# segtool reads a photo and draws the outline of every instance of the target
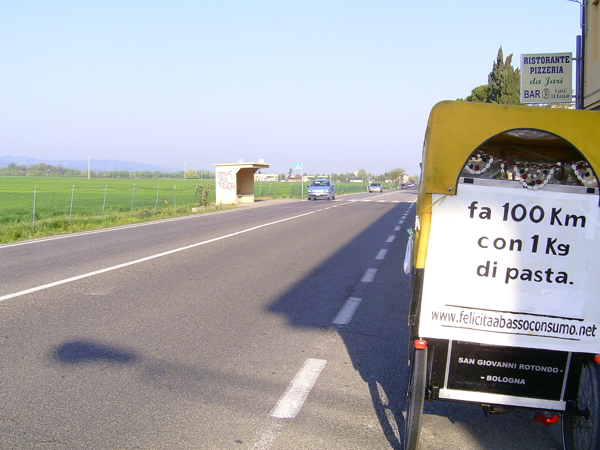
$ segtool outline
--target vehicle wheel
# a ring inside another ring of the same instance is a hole
[[[404,419],[404,434],[403,438],[404,444],[404,450],[417,450],[418,448],[425,395],[427,368],[427,348],[423,349],[413,349],[414,353],[408,386],[406,404],[406,415]]]
[[[583,363],[579,384],[576,402],[576,410],[574,414],[563,414],[562,426],[563,444],[565,450],[591,450],[600,448],[600,370],[597,364],[593,360],[588,360]]]

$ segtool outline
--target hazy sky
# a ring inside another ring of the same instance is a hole
[[[580,6],[567,0],[427,0],[423,1],[385,0],[172,1],[84,0],[60,1],[0,0],[0,154],[56,159],[120,159],[178,168],[214,170],[213,164],[264,159],[274,172],[287,172],[294,162],[303,162],[307,173],[340,173],[364,168],[375,175],[399,167],[417,175],[427,118],[432,107],[441,100],[466,97],[475,86],[485,84],[500,45],[518,68],[521,53],[575,52],[575,36],[580,33]]]

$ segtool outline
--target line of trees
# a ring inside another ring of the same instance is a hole
[[[365,182],[370,180],[373,181],[378,181],[382,182],[386,180],[391,180],[398,181],[405,173],[405,169],[401,168],[393,169],[383,174],[375,175],[366,171],[365,169],[361,168],[357,173],[343,173],[339,174],[335,173],[331,174],[315,174],[315,178],[331,178],[337,182],[344,182],[356,180],[360,180]],[[417,177],[409,177],[410,181],[417,181]]]
[[[0,176],[31,176],[54,177],[88,177],[88,171],[68,168],[61,166],[53,166],[43,163],[36,164],[31,166],[19,165],[12,163],[5,167],[0,169]],[[183,171],[175,172],[145,171],[129,171],[125,170],[95,171],[90,172],[91,177],[96,178],[174,178],[183,179],[184,177],[190,179],[215,179],[214,172],[190,169],[186,171],[185,176]]]
[[[216,173],[202,170],[188,169],[184,175],[184,171],[174,172],[146,171],[132,171],[122,170],[100,171],[91,171],[90,175],[94,178],[143,178],[150,179],[154,178],[195,179],[214,179]],[[88,177],[88,170],[81,170],[66,168],[61,165],[57,166],[53,166],[43,163],[36,164],[31,166],[19,165],[12,163],[5,167],[0,169],[0,176],[30,176],[53,177]],[[337,182],[343,182],[355,180],[368,181],[374,181],[397,180],[405,174],[405,169],[401,168],[393,169],[383,174],[377,175],[372,174],[361,168],[357,173],[323,174],[315,174],[314,177],[332,178]],[[417,181],[416,177],[408,177],[412,181]],[[280,174],[280,180],[284,180],[285,176]]]

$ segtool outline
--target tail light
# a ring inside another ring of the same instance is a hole
[[[423,340],[415,340],[413,344],[416,349],[422,350],[428,347],[428,345],[427,341]]]
[[[544,425],[547,426],[558,423],[560,416],[559,414],[543,413],[536,413],[535,416],[535,421]]]

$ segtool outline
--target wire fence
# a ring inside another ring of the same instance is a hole
[[[0,226],[30,224],[35,230],[36,222],[55,219],[70,222],[75,219],[92,218],[103,221],[107,217],[116,214],[140,215],[144,217],[159,215],[168,210],[198,206],[207,206],[215,203],[215,187],[214,180],[194,183],[194,180],[178,180],[177,184],[167,182],[154,184],[156,180],[138,180],[134,183],[125,179],[106,184],[101,180],[97,180],[63,179],[57,178],[53,181],[47,178],[2,177],[0,183]],[[254,191],[256,198],[307,198],[308,183],[270,182],[255,182]],[[337,195],[367,191],[367,183],[336,183]]]
[[[69,187],[52,188],[35,186],[28,191],[0,187],[0,225],[30,222],[34,228],[37,221],[55,218],[68,218],[69,222],[77,217],[104,217],[117,213],[141,214],[146,216],[155,215],[169,208],[173,209],[179,206],[200,206],[214,203],[215,194],[209,185],[196,185],[179,188],[175,185],[158,185],[151,187],[135,184],[127,187],[91,186],[73,184]]]

